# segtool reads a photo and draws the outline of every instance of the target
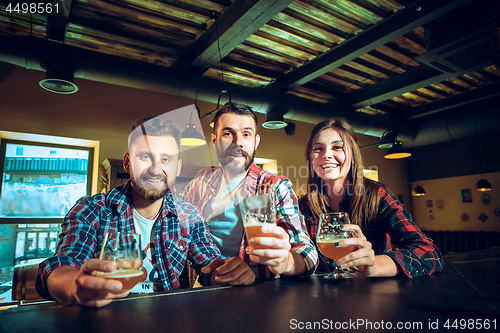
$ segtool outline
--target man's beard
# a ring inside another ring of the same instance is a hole
[[[146,170],[136,178],[131,169],[130,173],[132,186],[142,199],[150,201],[155,201],[163,198],[170,190],[168,184],[168,180],[166,175],[155,175],[150,173]],[[151,188],[147,183],[148,180],[159,180],[164,183],[165,186],[161,188]]]
[[[217,149],[217,153],[219,161],[225,171],[231,175],[239,175],[245,173],[249,169],[252,164],[254,160],[255,150],[250,154],[245,151],[239,147],[235,145],[231,144],[227,149],[223,150],[222,154],[219,152],[223,149]],[[245,157],[245,161],[242,166],[239,161],[235,161],[234,158],[239,156]]]

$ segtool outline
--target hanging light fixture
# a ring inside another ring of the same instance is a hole
[[[417,185],[412,191],[412,196],[424,196],[426,194],[425,191],[423,187],[417,184]]]
[[[481,192],[487,191],[491,191],[492,189],[492,187],[490,183],[485,179],[481,178],[475,185],[476,191],[483,191]]]
[[[405,158],[411,156],[410,151],[402,147],[402,142],[397,140],[397,133],[389,129],[387,129],[382,135],[379,143],[369,145],[360,147],[361,149],[376,146],[381,149],[388,149],[390,150],[383,156],[387,159],[398,159]]]
[[[284,121],[283,116],[283,111],[280,110],[276,108],[273,108],[267,113],[266,120],[261,126],[267,129],[278,129],[285,128],[288,124]]]
[[[393,147],[395,141],[397,141],[397,134],[391,130],[387,130],[382,134],[380,142],[378,145],[378,148],[383,149],[388,149]]]
[[[78,92],[78,86],[73,83],[75,70],[74,67],[68,64],[60,63],[52,63],[47,66],[46,77],[45,79],[40,81],[39,85],[44,89],[51,92],[61,94],[72,94]]]
[[[487,191],[491,191],[492,187],[490,183],[485,179],[483,179],[482,169],[481,156],[480,157],[479,143],[477,135],[477,130],[475,118],[474,113],[473,116],[474,126],[475,132],[477,149],[479,165],[480,170],[481,178],[476,184],[475,187],[476,191],[484,192]]]
[[[185,129],[181,134],[181,146],[188,146],[192,147],[199,146],[206,144],[206,142],[202,134],[197,131],[194,123],[192,123],[192,119],[191,119],[193,111],[197,110],[198,113],[198,108],[196,104],[193,105],[195,106],[191,112],[190,117],[189,123],[186,125]]]
[[[384,158],[389,159],[399,159],[406,158],[411,156],[411,153],[406,149],[402,147],[402,142],[396,140],[393,145],[393,146],[384,156]]]

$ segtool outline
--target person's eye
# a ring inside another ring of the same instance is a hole
[[[162,157],[162,162],[165,163],[169,162],[171,159],[168,157],[164,157],[163,159]]]
[[[148,155],[143,155],[139,158],[142,160],[150,160],[150,156]]]
[[[251,137],[251,133],[244,133],[243,136],[246,137]]]
[[[336,150],[343,150],[343,145],[335,145],[334,148]]]
[[[321,151],[322,148],[320,147],[315,147],[314,149],[313,147],[313,152],[317,152]]]
[[[224,137],[232,137],[232,133],[230,132],[226,132],[222,134]]]

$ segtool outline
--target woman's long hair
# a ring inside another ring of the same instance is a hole
[[[308,203],[313,215],[317,217],[322,214],[327,213],[329,208],[328,189],[321,178],[314,171],[312,160],[312,152],[313,144],[318,134],[322,131],[329,128],[333,129],[338,132],[343,142],[343,149],[346,155],[351,157],[351,165],[347,177],[348,186],[347,190],[352,192],[352,196],[348,212],[352,223],[362,226],[377,217],[378,211],[378,203],[379,199],[378,188],[380,184],[364,177],[363,172],[363,166],[361,152],[357,141],[357,137],[351,125],[344,118],[336,117],[321,122],[314,127],[307,145],[306,153],[306,157],[308,165],[308,186],[307,191]]]

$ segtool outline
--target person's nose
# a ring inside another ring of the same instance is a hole
[[[334,156],[332,150],[330,149],[326,149],[324,150],[323,159],[327,160],[332,159],[333,159]]]
[[[233,142],[231,142],[241,148],[243,147],[243,136],[240,134],[235,134],[233,140]]]
[[[160,158],[154,158],[156,159],[152,159],[152,164],[150,168],[150,172],[153,174],[158,175],[162,175],[163,173],[163,163],[162,163]]]

